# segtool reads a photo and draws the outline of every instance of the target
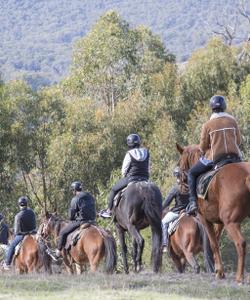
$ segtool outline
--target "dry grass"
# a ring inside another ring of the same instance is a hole
[[[182,300],[187,299],[218,299],[249,300],[250,296],[250,287],[246,285],[238,286],[234,283],[232,278],[221,281],[215,281],[213,277],[205,274],[197,275],[189,273],[184,275],[180,275],[173,273],[166,273],[158,275],[145,272],[141,274],[133,274],[127,275],[121,274],[107,275],[99,273],[95,274],[84,274],[80,276],[57,275],[47,276],[43,274],[35,275],[20,276],[13,274],[1,274],[0,281],[0,299],[50,300],[51,299],[59,300],[68,299],[72,300],[77,299],[100,299],[104,300],[109,299],[141,299],[143,300],[156,299]]]

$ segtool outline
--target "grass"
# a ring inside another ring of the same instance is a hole
[[[127,275],[123,274],[106,275],[102,273],[92,274],[87,273],[80,276],[72,276],[60,274],[49,276],[43,274],[18,276],[14,274],[1,274],[0,279],[0,299],[39,300],[47,299],[59,300],[68,299],[72,300],[79,299],[100,299],[104,300],[113,299],[131,299],[146,300],[155,299],[174,300],[209,299],[242,300],[250,298],[250,287],[246,285],[238,286],[234,283],[233,278],[221,281],[215,281],[213,276],[205,275],[207,274],[196,275],[189,273],[181,275],[174,273],[165,273],[157,275],[150,273],[144,272],[140,274],[132,274]]]

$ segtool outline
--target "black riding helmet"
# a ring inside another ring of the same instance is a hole
[[[127,138],[127,144],[129,148],[139,147],[141,143],[141,140],[139,135],[137,134],[130,134]]]
[[[82,183],[80,181],[76,181],[72,183],[71,186],[72,191],[82,191]]]
[[[217,95],[213,96],[210,100],[210,106],[212,110],[219,110],[224,111],[226,108],[226,102],[224,97],[219,95]]]
[[[27,196],[21,196],[18,200],[18,205],[24,207],[26,207],[28,204],[28,200]]]

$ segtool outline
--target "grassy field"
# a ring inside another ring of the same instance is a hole
[[[106,275],[102,273],[92,274],[84,274],[80,276],[58,275],[47,276],[43,274],[19,276],[14,274],[0,274],[0,299],[40,300],[44,299],[48,300],[52,299],[59,300],[68,299],[72,300],[79,299],[100,299],[104,300],[113,299],[140,299],[145,300],[154,299],[165,300],[216,299],[250,300],[250,286],[245,285],[239,286],[234,283],[232,278],[221,281],[214,280],[214,277],[206,274],[196,275],[189,273],[181,275],[173,273],[166,273],[157,275],[144,272],[140,274],[132,274],[128,275],[122,274]]]

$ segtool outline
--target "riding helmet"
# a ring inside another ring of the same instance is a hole
[[[217,95],[213,96],[210,100],[210,106],[212,110],[219,109],[223,111],[226,109],[226,102],[224,97],[219,95]]]
[[[173,176],[176,177],[180,177],[181,172],[179,167],[178,166],[174,168],[173,172]]]
[[[82,183],[80,181],[76,181],[71,184],[71,189],[74,191],[82,191]]]
[[[130,134],[127,138],[127,143],[128,147],[133,147],[140,146],[141,142],[140,136],[137,134]]]
[[[23,206],[24,207],[28,205],[28,200],[27,196],[21,196],[18,200],[18,202],[19,206]]]

